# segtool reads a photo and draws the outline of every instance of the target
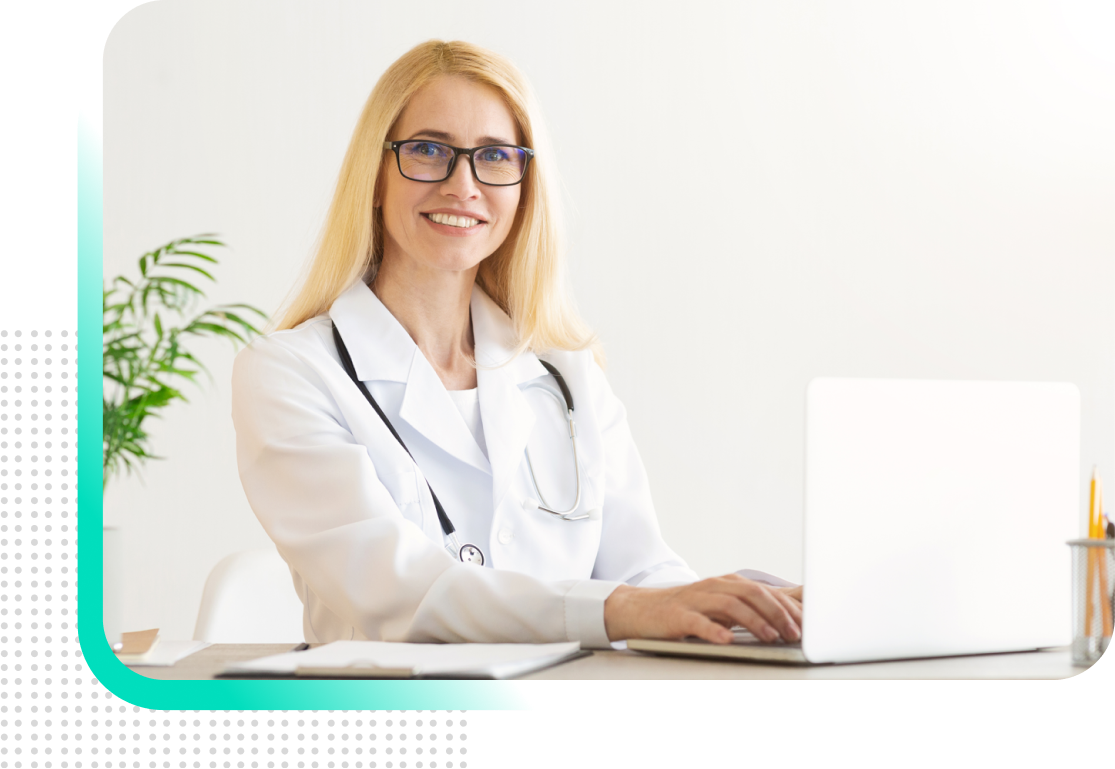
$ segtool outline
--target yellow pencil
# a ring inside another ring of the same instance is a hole
[[[1107,548],[1100,548],[1096,547],[1096,560],[1098,564],[1098,576],[1103,632],[1104,637],[1112,637],[1113,627],[1112,609],[1108,592]],[[1095,537],[1103,541],[1105,537],[1103,530],[1103,503],[1102,484],[1097,484],[1096,527]]]

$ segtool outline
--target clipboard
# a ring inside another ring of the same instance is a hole
[[[289,652],[230,665],[218,677],[325,679],[437,680],[442,679],[478,679],[497,680],[514,678],[590,655],[590,651],[582,650],[578,642],[539,644],[420,644],[366,641],[338,641],[306,650]]]

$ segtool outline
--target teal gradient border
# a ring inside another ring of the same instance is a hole
[[[328,681],[258,680],[166,681],[147,678],[122,665],[110,648],[103,631],[103,517],[102,468],[102,430],[102,405],[94,399],[103,392],[101,370],[103,342],[102,326],[103,247],[102,150],[100,128],[82,120],[78,129],[78,181],[77,476],[78,534],[77,623],[81,649],[91,671],[108,690],[126,702],[152,709],[195,710],[440,710],[519,709],[526,707],[513,682],[467,681]]]

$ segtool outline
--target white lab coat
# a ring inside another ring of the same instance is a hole
[[[529,444],[541,491],[552,506],[573,504],[576,478],[562,408],[545,393],[522,387],[533,379],[557,387],[532,352],[513,357],[514,335],[509,318],[477,287],[471,300],[480,411],[487,452],[485,456],[440,380],[409,335],[366,285],[358,281],[336,300],[327,315],[255,340],[236,357],[233,378],[233,412],[240,477],[251,507],[289,566],[304,607],[304,629],[307,642],[353,639],[424,642],[550,642],[576,640],[589,647],[608,646],[603,619],[603,602],[619,583],[655,585],[693,581],[697,577],[662,540],[643,467],[629,431],[624,410],[589,351],[544,353],[563,375],[574,401],[582,477],[581,511],[600,510],[599,518],[567,522],[528,506],[537,496],[523,452]],[[450,556],[425,479],[434,487],[462,542],[478,543],[487,559],[484,567],[460,562]],[[332,336],[332,322],[342,334],[356,370],[414,456],[413,462],[341,367]]]

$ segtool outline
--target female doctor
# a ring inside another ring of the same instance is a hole
[[[289,566],[302,601],[307,642],[360,639],[421,642],[548,642],[577,640],[589,648],[632,637],[697,637],[729,643],[736,624],[767,640],[800,638],[801,590],[779,590],[732,575],[701,581],[661,539],[645,473],[620,404],[598,366],[596,343],[564,295],[552,162],[528,85],[509,61],[468,43],[430,41],[407,52],[379,79],[364,108],[347,151],[316,255],[277,332],[256,340],[238,355],[232,381],[239,473],[250,505]],[[603,183],[615,183],[606,155],[624,151],[619,143],[597,146]]]

